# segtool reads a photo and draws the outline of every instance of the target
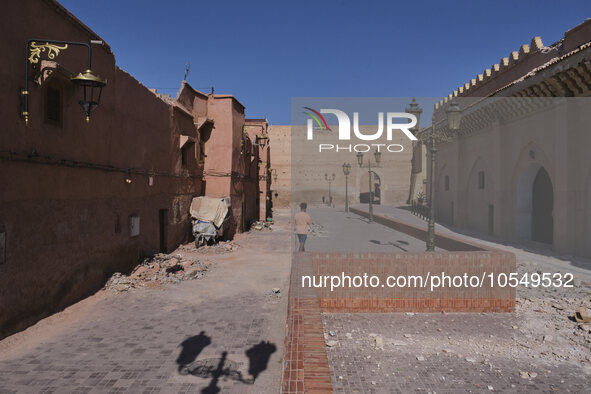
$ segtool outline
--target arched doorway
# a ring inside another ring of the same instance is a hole
[[[553,244],[553,218],[552,214],[553,208],[553,190],[551,181],[549,175],[546,170],[542,167],[538,172],[534,180],[532,195],[532,215],[531,228],[532,240],[549,244]]]
[[[373,204],[381,204],[381,178],[377,173],[372,171],[372,175],[373,185],[372,192]],[[367,190],[369,186],[369,179],[368,181],[369,174],[366,172],[361,176],[360,183],[361,190],[366,190],[359,192],[359,197],[360,203],[369,203],[370,194]]]
[[[553,188],[550,176],[546,169],[538,163],[532,163],[521,173],[517,187],[516,235],[520,238],[551,244],[553,243]]]

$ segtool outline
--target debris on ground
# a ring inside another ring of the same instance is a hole
[[[265,296],[268,302],[275,304],[279,301],[281,297],[281,293],[280,288],[272,288],[271,290],[265,293]]]
[[[271,227],[273,223],[272,221],[255,221],[251,223],[250,229],[260,231],[264,230],[268,231],[272,231],[272,227]]]
[[[309,235],[311,236],[320,237],[328,237],[327,232],[322,225],[315,223],[314,223],[308,227],[310,227]]]
[[[382,337],[380,336],[376,336],[375,339],[375,344],[376,348],[381,349],[383,350],[384,346],[384,342]]]
[[[591,318],[584,307],[580,307],[578,311],[575,312],[574,317],[575,321],[578,323],[591,323]]]
[[[205,245],[201,247],[196,249],[199,252],[205,254],[220,254],[224,253],[233,252],[241,246],[235,241],[221,241],[217,243],[210,245]]]
[[[180,255],[157,254],[152,257],[146,259],[132,271],[131,275],[125,275],[119,272],[114,273],[104,286],[105,289],[120,292],[128,291],[134,288],[157,284],[176,283],[183,281],[197,279],[203,277],[210,267],[210,263],[194,258],[184,258]]]

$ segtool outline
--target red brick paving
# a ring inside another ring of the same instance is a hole
[[[287,330],[285,345],[284,369],[282,386],[283,392],[287,394],[298,393],[332,393],[332,389],[329,365],[325,347],[321,310],[318,299],[314,291],[309,289],[302,289],[297,282],[303,271],[312,269],[311,259],[297,257],[305,257],[306,253],[293,255],[292,264],[292,273],[288,307]]]

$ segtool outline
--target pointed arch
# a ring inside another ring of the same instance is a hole
[[[534,187],[538,176],[547,176],[547,182],[544,180],[545,186],[541,189],[543,193],[548,193],[548,185],[553,189],[554,182],[553,177],[553,168],[547,156],[544,152],[535,142],[532,141],[527,144],[523,148],[514,167],[512,179],[513,190],[515,190],[514,203],[514,229],[515,237],[519,239],[531,240],[534,210]],[[539,215],[539,211],[534,214]],[[534,233],[534,238],[538,236]]]

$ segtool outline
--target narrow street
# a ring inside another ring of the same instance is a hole
[[[239,235],[234,242],[241,246],[235,250],[219,253],[197,252],[190,243],[170,253],[181,260],[190,258],[210,261],[211,268],[203,278],[159,286],[136,288],[121,292],[103,290],[59,313],[41,321],[28,329],[0,342],[0,393],[47,393],[56,392],[81,393],[126,392],[134,393],[203,392],[277,393],[279,389],[286,316],[290,260],[288,211],[276,212],[272,231],[262,230]]]

